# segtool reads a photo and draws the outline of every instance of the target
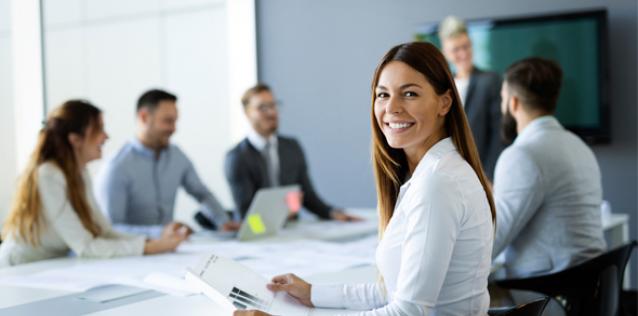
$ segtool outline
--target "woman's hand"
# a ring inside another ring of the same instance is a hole
[[[183,241],[187,238],[187,234],[172,234],[170,235],[163,235],[158,239],[147,240],[145,244],[144,250],[144,254],[154,254],[174,251],[182,241]]]
[[[233,316],[271,316],[271,315],[261,311],[255,310],[238,310],[233,313]]]
[[[193,232],[193,231],[190,227],[185,224],[178,222],[172,222],[164,226],[164,227],[161,234],[162,237],[167,237],[171,235],[177,234],[186,235],[186,237],[190,236]]]
[[[300,278],[293,274],[285,274],[273,278],[271,283],[267,285],[268,289],[276,292],[278,291],[282,291],[295,298],[301,303],[309,307],[314,307],[311,301],[311,285]]]

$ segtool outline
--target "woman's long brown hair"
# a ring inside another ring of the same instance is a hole
[[[5,239],[10,235],[15,237],[35,246],[39,245],[41,231],[43,226],[42,205],[38,184],[38,168],[42,163],[53,162],[63,172],[66,182],[66,191],[67,197],[84,227],[95,236],[100,235],[100,228],[93,220],[91,216],[91,208],[88,202],[82,173],[69,138],[71,133],[84,137],[92,137],[87,131],[97,131],[89,127],[97,127],[101,110],[84,100],[69,100],[51,112],[47,119],[45,126],[39,132],[37,143],[25,171],[19,181],[16,194],[2,232]]]
[[[438,96],[451,90],[452,103],[451,108],[445,118],[444,127],[461,156],[468,162],[477,175],[483,187],[491,209],[492,219],[494,223],[496,218],[495,207],[491,187],[483,170],[475,143],[451,73],[444,57],[433,44],[421,42],[400,44],[390,49],[382,59],[376,68],[372,82],[372,109],[371,113],[372,135],[372,157],[376,186],[379,217],[379,230],[382,235],[393,214],[400,188],[409,171],[407,160],[403,150],[391,148],[377,123],[374,112],[374,106],[376,98],[375,92],[381,72],[390,61],[399,61],[405,63],[415,70],[423,74]]]

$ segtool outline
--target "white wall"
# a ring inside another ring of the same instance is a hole
[[[11,36],[13,101],[14,123],[14,130],[16,170],[20,171],[25,168],[28,160],[36,143],[38,133],[42,126],[42,118],[44,114],[44,102],[45,94],[44,89],[42,29],[40,10],[41,0],[13,0],[10,5]]]
[[[2,223],[10,205],[10,201],[15,184],[16,174],[15,147],[15,142],[13,100],[13,93],[12,52],[10,29],[10,0],[0,0],[0,154],[2,158],[0,165],[0,224]]]
[[[184,150],[194,163],[203,180],[226,207],[232,207],[230,194],[222,170],[224,153],[233,145],[229,137],[229,107],[236,103],[228,99],[227,36],[226,0],[192,0],[188,1],[166,0],[106,0],[45,0],[47,86],[49,109],[70,98],[84,97],[104,110],[105,126],[111,137],[104,149],[105,157],[114,154],[135,132],[134,114],[136,101],[140,94],[149,88],[158,87],[174,93],[179,97],[178,105],[180,113],[177,132],[173,140]],[[177,219],[189,221],[197,204],[181,191],[177,201],[176,214]],[[95,171],[100,167],[97,162],[91,169]]]

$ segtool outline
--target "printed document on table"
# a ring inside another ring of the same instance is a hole
[[[268,280],[258,273],[230,259],[211,254],[203,259],[197,266],[187,269],[185,278],[207,296],[230,313],[235,310],[242,309],[257,309],[274,315],[301,316],[309,315],[310,309],[304,306],[283,292],[274,293],[266,288]]]

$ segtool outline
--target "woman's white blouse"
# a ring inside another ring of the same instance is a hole
[[[38,183],[38,188],[42,204],[43,225],[40,235],[40,245],[35,247],[17,238],[10,237],[0,245],[0,267],[14,265],[68,255],[69,251],[73,251],[78,257],[94,257],[103,258],[132,255],[142,255],[144,250],[145,237],[128,235],[113,231],[109,222],[99,210],[93,195],[93,190],[88,172],[84,171],[83,176],[88,203],[92,210],[91,217],[102,230],[101,235],[94,237],[83,225],[67,197],[67,188],[66,181],[62,172],[55,164],[48,162],[39,166],[37,171]]]
[[[331,286],[312,285],[311,300],[315,306],[367,310],[359,315],[379,315],[486,315],[489,304],[489,295],[487,289],[487,279],[489,274],[493,236],[493,227],[490,209],[486,194],[476,174],[467,162],[459,154],[450,138],[446,138],[433,146],[420,161],[411,178],[401,186],[394,213],[379,243],[376,254],[376,264],[384,282],[380,284],[343,285]]]

